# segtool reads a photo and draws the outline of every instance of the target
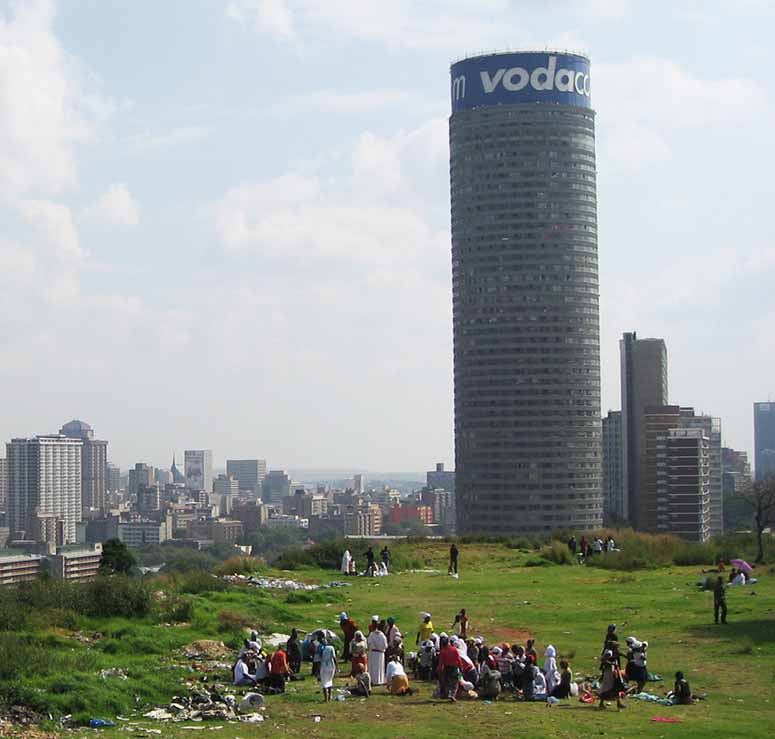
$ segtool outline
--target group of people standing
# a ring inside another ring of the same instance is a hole
[[[379,561],[378,561],[371,545],[363,555],[366,559],[367,565],[362,575],[371,577],[388,575],[391,558],[391,554],[386,544],[381,551]],[[352,576],[358,575],[357,569],[354,557],[350,550],[346,549],[343,554],[341,562],[340,570],[343,575]]]
[[[567,543],[569,549],[573,556],[578,558],[579,562],[585,562],[589,557],[615,551],[618,551],[615,541],[610,534],[604,539],[599,537],[589,540],[584,535],[578,543],[574,534]]]

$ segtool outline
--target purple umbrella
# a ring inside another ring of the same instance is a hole
[[[731,559],[730,564],[739,570],[749,573],[754,569],[747,561],[740,559]]]

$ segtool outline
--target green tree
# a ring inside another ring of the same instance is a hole
[[[100,561],[99,573],[104,575],[115,574],[120,574],[129,575],[136,565],[136,559],[134,555],[127,547],[124,542],[117,539],[111,539],[103,543],[102,555]]]
[[[757,555],[755,560],[757,564],[762,562],[764,558],[763,543],[763,532],[772,522],[775,515],[775,474],[763,480],[754,483],[741,493],[740,498],[752,509],[757,540]]]

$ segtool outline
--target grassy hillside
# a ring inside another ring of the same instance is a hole
[[[578,566],[524,566],[537,561],[535,553],[493,544],[461,545],[460,579],[449,578],[446,573],[446,544],[403,544],[400,554],[429,572],[403,573],[386,578],[351,580],[353,587],[306,593],[266,592],[236,587],[206,593],[207,580],[155,583],[155,608],[143,618],[97,618],[62,609],[58,625],[36,627],[34,617],[19,631],[0,634],[0,654],[28,665],[15,675],[0,673],[0,697],[22,699],[57,714],[71,713],[79,722],[92,717],[129,716],[186,690],[186,682],[200,678],[180,649],[198,639],[216,639],[236,648],[246,628],[254,626],[264,633],[322,627],[337,628],[337,614],[344,609],[364,627],[372,614],[394,617],[412,645],[422,609],[431,611],[437,631],[449,628],[456,610],[467,608],[474,632],[494,641],[523,641],[528,635],[536,638],[540,653],[549,642],[570,659],[575,673],[594,675],[606,625],[617,622],[622,637],[632,634],[649,641],[649,668],[667,678],[664,683],[650,683],[647,689],[660,693],[670,687],[675,670],[685,671],[695,692],[708,692],[708,700],[690,707],[665,707],[630,701],[627,710],[600,712],[573,699],[564,706],[519,703],[508,697],[492,704],[469,702],[447,705],[431,700],[433,685],[423,682],[412,698],[389,698],[380,688],[368,702],[352,698],[323,706],[316,681],[293,682],[289,694],[267,697],[267,721],[261,725],[216,723],[215,737],[290,736],[408,737],[517,734],[521,736],[694,736],[698,737],[765,736],[775,718],[775,575],[764,567],[757,586],[729,590],[729,625],[712,624],[712,595],[695,587],[702,568],[672,566],[628,572]],[[336,572],[307,567],[290,573],[268,572],[311,582],[327,582],[338,577]],[[181,726],[142,721],[143,725],[164,730],[164,736],[190,738],[192,731]],[[122,668],[129,679],[99,677],[101,669]],[[680,725],[669,726],[650,721],[655,715],[680,718]],[[126,737],[126,732],[110,729],[103,736]],[[209,673],[209,683],[220,676]],[[169,618],[187,618],[182,624]]]

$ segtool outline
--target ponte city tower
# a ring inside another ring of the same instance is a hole
[[[462,60],[451,66],[450,159],[454,350],[457,528],[460,533],[519,534],[566,528],[585,530],[602,525],[598,256],[594,111],[591,106],[589,59],[576,54],[528,52],[484,55]]]

